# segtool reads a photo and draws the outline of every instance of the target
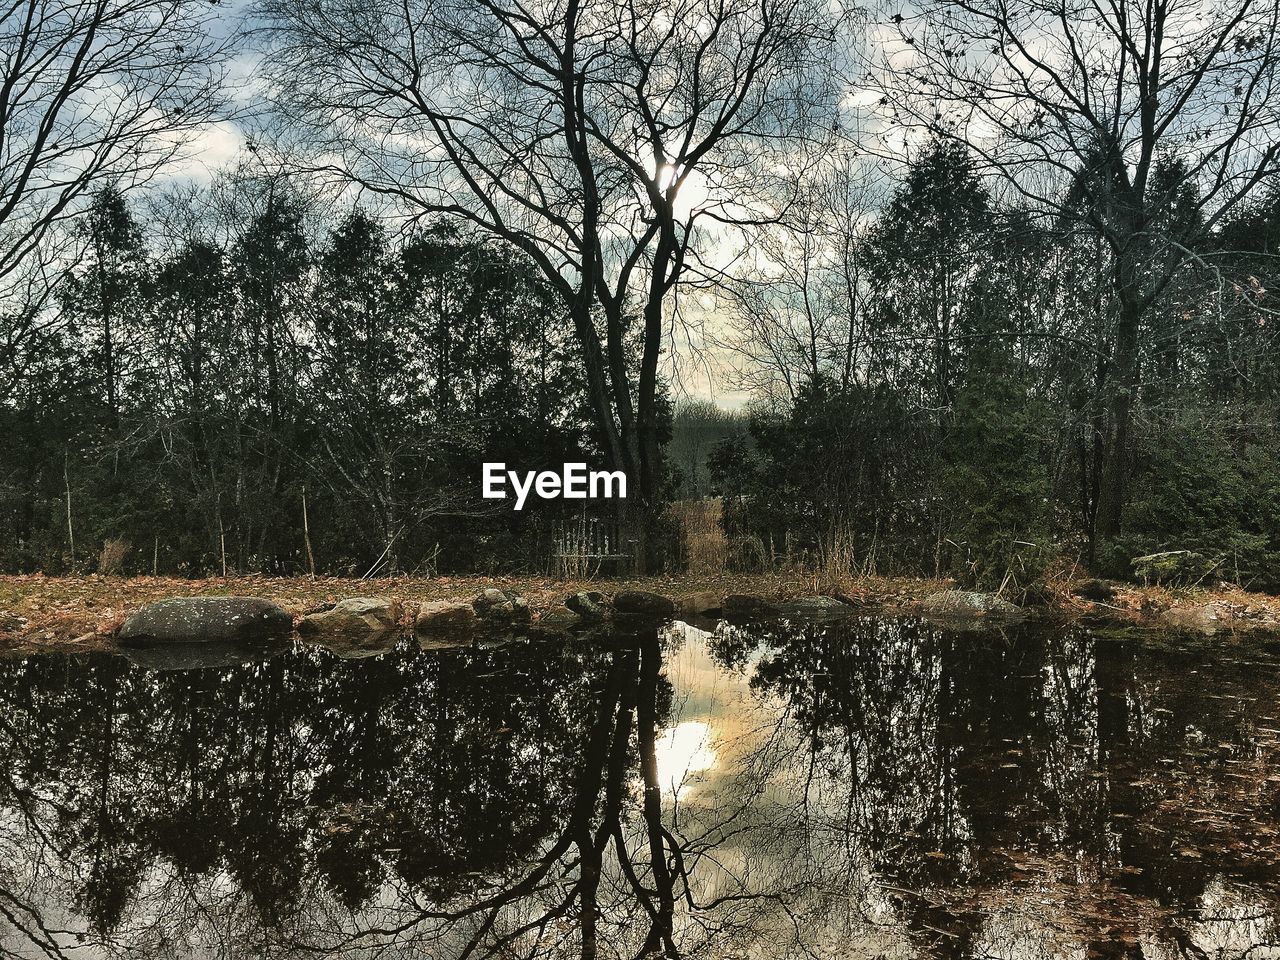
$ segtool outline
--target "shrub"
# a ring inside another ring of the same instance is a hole
[[[1273,587],[1280,583],[1280,440],[1266,412],[1222,406],[1184,411],[1143,438],[1134,474],[1133,493],[1123,532],[1103,559],[1114,572],[1162,583],[1189,583],[1212,577],[1249,586]]]

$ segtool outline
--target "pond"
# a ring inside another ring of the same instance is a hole
[[[1280,658],[1267,647],[1202,648],[1110,638],[1076,627],[962,633],[915,620],[855,618],[832,622],[681,623],[575,639],[518,638],[461,649],[424,649],[407,637],[383,655],[349,658],[299,644],[211,657],[34,656],[0,661],[0,957],[38,957],[719,958],[932,957],[1280,957]]]

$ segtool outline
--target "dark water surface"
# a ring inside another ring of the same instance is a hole
[[[385,655],[346,659],[316,648],[206,653],[193,669],[174,656],[140,663],[104,655],[0,659],[0,957],[711,957],[1280,958],[1280,666],[1271,651],[1225,643],[1216,651],[1107,639],[1079,629],[1025,629],[1009,635],[951,632],[918,622],[856,619],[836,623],[654,628],[592,640],[518,640],[490,649],[424,650],[407,639]]]

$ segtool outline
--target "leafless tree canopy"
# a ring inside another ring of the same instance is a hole
[[[555,286],[570,311],[585,360],[593,409],[614,464],[637,474],[646,500],[652,495],[657,451],[655,394],[663,335],[676,286],[700,264],[699,240],[765,215],[760,206],[784,164],[801,162],[804,145],[833,107],[832,54],[838,28],[825,7],[807,0],[562,3],[336,3],[320,6],[287,0],[272,0],[265,6],[275,42],[273,75],[285,107],[329,159],[325,165],[377,193],[396,196],[417,210],[453,214],[525,251]]]
[[[25,266],[58,225],[78,212],[78,199],[103,184],[144,182],[177,157],[191,138],[220,114],[225,104],[221,93],[231,46],[211,5],[187,0],[17,0],[6,4],[0,24],[0,231],[0,280]]]
[[[1278,96],[1280,49],[1276,5],[1252,1],[1210,5],[1171,0],[1148,3],[1113,0],[1008,2],[1004,0],[925,3],[918,14],[899,19],[900,38],[891,44],[893,120],[959,137],[1035,202],[1062,208],[1070,195],[1059,186],[1078,178],[1083,164],[1111,163],[1117,180],[1097,188],[1146,196],[1157,163],[1175,152],[1185,164],[1185,180],[1194,184],[1209,227],[1257,183],[1276,171],[1280,158]]]

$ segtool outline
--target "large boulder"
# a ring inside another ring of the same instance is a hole
[[[503,624],[516,624],[529,623],[532,616],[528,602],[516,593],[503,591],[493,588],[488,588],[472,600],[472,606],[479,617],[485,620]]]
[[[147,605],[126,620],[118,634],[119,643],[127,646],[166,643],[247,643],[262,642],[289,636],[293,626],[291,616],[278,605],[265,599],[241,597],[183,597],[168,599]]]
[[[433,601],[422,604],[419,608],[415,622],[415,631],[420,634],[469,636],[476,626],[478,619],[475,607],[471,603],[448,601]]]
[[[601,621],[608,617],[608,612],[603,594],[595,591],[577,592],[566,597],[565,602],[566,608],[586,621]]]
[[[612,602],[615,613],[624,615],[660,619],[673,616],[675,612],[675,604],[670,598],[646,591],[629,590],[620,592],[614,595]]]
[[[298,624],[298,633],[305,637],[342,637],[355,639],[375,636],[394,631],[398,628],[401,609],[399,601],[376,598],[353,598],[340,601],[331,609],[304,617]]]
[[[1022,611],[1019,607],[995,595],[976,591],[967,591],[951,589],[935,593],[924,599],[919,606],[926,615],[947,618],[968,618],[975,617],[1014,618],[1022,615]]]

